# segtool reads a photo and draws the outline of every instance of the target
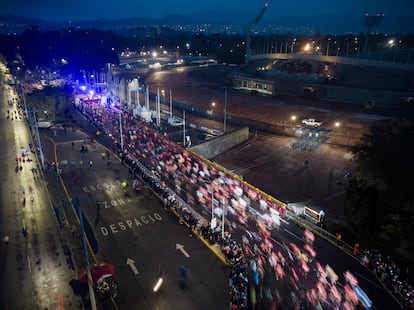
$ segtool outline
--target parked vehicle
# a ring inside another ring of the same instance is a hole
[[[46,121],[39,121],[37,124],[38,128],[43,128],[47,129],[51,127],[52,127],[52,122]]]
[[[317,127],[321,126],[322,124],[322,122],[317,120],[313,118],[307,118],[309,119],[304,119],[302,120],[302,124],[306,126]]]
[[[175,127],[178,126],[183,126],[184,122],[183,120],[177,117],[172,117],[168,119],[168,124]]]

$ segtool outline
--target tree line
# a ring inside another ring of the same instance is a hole
[[[356,238],[368,248],[382,248],[384,252],[397,257],[401,257],[405,264],[414,267],[414,192],[413,188],[414,166],[414,120],[412,111],[409,111],[405,119],[391,120],[374,123],[363,139],[363,143],[351,148],[357,162],[357,173],[350,181],[346,190],[345,205],[345,211],[349,224],[352,228]]]

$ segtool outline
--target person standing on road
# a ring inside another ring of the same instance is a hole
[[[76,229],[74,225],[72,225],[71,228],[72,237],[75,237]]]
[[[184,282],[185,280],[186,282],[188,273],[188,268],[184,265],[183,264],[180,268],[180,272],[181,278]]]
[[[6,235],[3,237],[3,241],[6,246],[10,245],[9,244],[9,237],[10,236]]]

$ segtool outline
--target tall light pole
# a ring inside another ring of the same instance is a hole
[[[186,139],[185,124],[185,110],[183,110],[183,145],[185,149],[186,143]]]
[[[226,205],[226,198],[225,196],[221,196],[220,203],[221,201],[222,207],[222,229],[221,227],[222,233],[222,238],[224,241],[224,237],[225,229],[224,231],[225,226],[224,223],[225,219]]]
[[[225,89],[224,100],[224,113],[223,128],[224,126],[223,130],[224,134],[226,131],[226,127],[227,111],[227,89]]]
[[[20,83],[22,94],[23,101],[24,105],[24,109],[26,120],[28,119],[28,114],[26,101],[25,96],[23,85],[21,82]]]
[[[123,153],[123,141],[122,126],[122,114],[121,116],[122,111],[120,107],[119,112],[119,118],[120,132],[120,136],[121,150]]]
[[[216,226],[216,222],[214,216],[214,202],[213,204],[214,198],[214,194],[213,181],[203,180],[204,183],[209,184],[210,184],[211,188],[211,215],[210,228],[213,230]]]
[[[38,125],[36,116],[35,111],[36,113],[35,109],[32,109],[33,115],[34,129],[36,133],[37,140],[39,149],[39,155],[42,167],[43,169],[44,167],[44,156],[42,147],[39,133],[38,129]]]
[[[161,124],[160,119],[160,91],[159,87],[157,87],[157,91],[156,104],[156,123],[159,128]]]
[[[211,224],[211,229],[214,229],[216,226],[214,215],[214,202],[213,204],[214,198],[214,192],[213,185],[214,184],[210,183],[211,187],[211,221],[210,226]]]
[[[336,132],[336,136],[340,135],[339,134],[338,130],[341,124],[339,123],[341,122],[336,121],[334,124],[335,128],[337,129]]]
[[[169,93],[169,97],[170,113],[170,118],[174,117],[173,116],[172,103],[172,90],[170,89]]]
[[[330,40],[332,39],[328,38],[327,47],[326,52],[326,56],[329,56],[329,54]]]
[[[214,118],[213,113],[214,115],[214,107],[216,106],[216,102],[213,101],[211,104],[211,117],[212,121]]]

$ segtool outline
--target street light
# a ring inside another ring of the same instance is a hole
[[[165,90],[163,89],[161,89],[161,102],[164,102],[165,98]]]
[[[122,125],[122,113],[121,115],[122,110],[120,107],[119,112],[119,119],[120,131],[120,135],[121,151],[123,155],[123,140]]]
[[[306,52],[310,52],[312,48],[312,45],[309,43],[305,43],[307,44],[303,47],[303,51]]]
[[[340,122],[336,121],[334,124],[334,125],[337,130],[340,126],[341,125]],[[339,130],[336,134],[337,137],[338,135]],[[335,138],[338,139],[339,139],[339,137]]]
[[[44,159],[43,148],[41,142],[39,133],[38,126],[37,118],[35,113],[39,111],[32,108],[33,116],[33,120],[34,128],[37,139],[39,150],[39,155],[41,163],[42,168],[44,168]]]
[[[291,125],[295,125],[297,117],[295,116],[297,115],[293,115],[290,117]]]
[[[227,132],[226,131],[226,127],[227,111],[227,89],[225,89],[224,106],[224,111],[223,128],[223,133]]]
[[[216,221],[214,215],[214,189],[213,187],[214,183],[214,179],[213,181],[205,180],[203,178],[203,182],[210,185],[211,189],[211,215],[210,228],[213,230],[216,226]]]
[[[215,217],[214,216],[214,190],[213,186],[215,181],[211,181],[203,180],[205,183],[210,184],[211,188],[211,219],[210,226],[212,230],[217,226]],[[222,212],[221,227],[222,239],[224,239],[224,235],[225,229],[224,231],[224,226],[226,207],[226,197],[224,196],[220,196],[219,204],[220,202],[222,206]]]
[[[225,229],[224,231],[225,226],[224,223],[225,219],[226,205],[226,198],[225,196],[221,196],[220,198],[220,202],[222,205],[222,229],[221,227],[222,233],[222,238],[224,241],[224,235]]]
[[[216,105],[216,103],[214,102],[211,103],[211,108],[210,112],[211,116],[211,119],[213,119],[214,108]]]

